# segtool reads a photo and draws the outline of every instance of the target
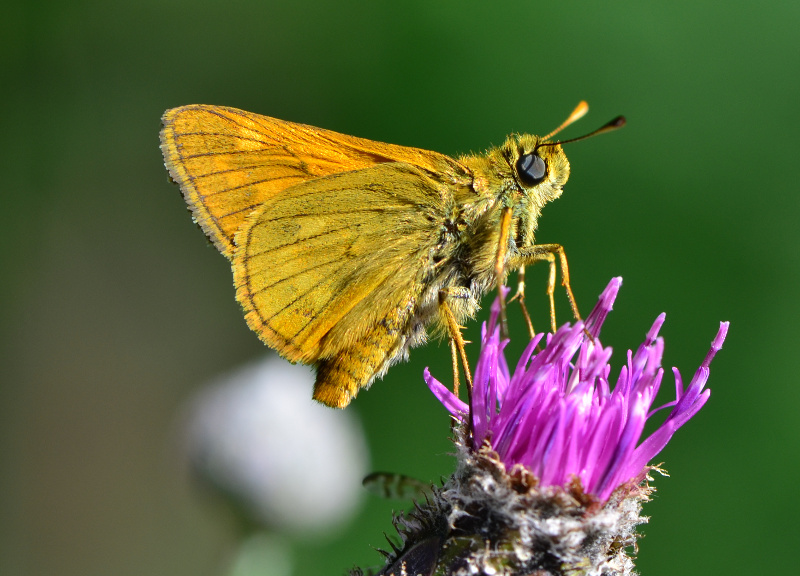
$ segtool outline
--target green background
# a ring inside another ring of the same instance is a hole
[[[730,338],[712,366],[710,403],[660,455],[672,477],[659,478],[637,564],[643,575],[790,572],[797,563],[798,383],[798,140],[800,89],[800,6],[795,2],[566,2],[503,1],[290,2],[145,0],[133,3],[76,1],[5,4],[0,22],[1,271],[0,284],[0,572],[4,575],[219,575],[236,538],[233,529],[186,486],[170,446],[179,407],[203,381],[265,352],[246,326],[234,299],[228,265],[191,222],[177,188],[168,183],[158,147],[159,118],[166,108],[192,103],[222,104],[378,140],[457,154],[499,144],[510,131],[548,133],[583,98],[591,103],[590,115],[564,134],[577,136],[622,113],[629,119],[625,130],[567,147],[573,174],[562,198],[545,208],[537,239],[566,246],[578,301],[586,312],[611,276],[624,276],[623,289],[603,334],[619,368],[626,348],[636,347],[658,312],[667,311],[665,366],[679,366],[687,380],[704,356],[720,320],[731,320]],[[353,403],[367,430],[374,469],[390,469],[431,481],[451,472],[447,417],[421,381],[424,365],[447,378],[448,347],[432,343]],[[375,564],[394,503],[369,499],[360,517],[331,541],[297,543],[298,574],[340,574],[354,564]],[[528,301],[541,326],[546,319],[545,268],[531,271]],[[525,332],[512,320],[517,351]],[[560,319],[569,319],[563,294],[559,293]]]

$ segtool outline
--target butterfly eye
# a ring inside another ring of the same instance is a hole
[[[545,177],[547,170],[546,163],[541,157],[534,153],[530,153],[521,155],[517,162],[516,166],[519,177],[522,183],[526,186],[532,186],[541,182]]]

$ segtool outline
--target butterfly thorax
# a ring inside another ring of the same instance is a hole
[[[506,262],[513,258],[521,250],[534,245],[534,233],[544,205],[560,196],[569,175],[569,163],[560,145],[543,145],[538,137],[529,135],[510,135],[503,145],[489,150],[484,154],[460,157],[459,162],[468,168],[473,176],[469,194],[461,196],[459,205],[462,219],[467,223],[458,242],[459,249],[455,259],[463,268],[464,277],[469,280],[468,286],[478,297],[496,285],[496,266],[502,214],[505,208],[512,210]],[[522,171],[524,158],[532,155],[541,159],[544,171],[540,179],[534,181]]]

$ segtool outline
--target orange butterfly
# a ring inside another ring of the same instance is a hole
[[[161,147],[169,173],[180,187],[196,221],[223,255],[232,262],[237,299],[245,310],[247,323],[265,343],[290,361],[316,365],[317,371],[314,398],[330,406],[345,407],[359,391],[426,339],[426,326],[435,323],[448,333],[465,362],[458,323],[475,314],[482,294],[504,281],[507,272],[544,259],[554,267],[556,253],[560,257],[565,285],[575,314],[563,248],[555,244],[535,245],[533,235],[543,204],[558,197],[569,174],[569,164],[558,142],[529,135],[511,135],[504,144],[483,154],[453,158],[431,151],[382,143],[224,107],[191,104],[164,113]],[[583,102],[562,127],[583,115],[587,108]],[[594,133],[623,124],[619,118]],[[553,279],[548,287],[552,303]]]

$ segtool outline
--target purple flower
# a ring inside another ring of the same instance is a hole
[[[464,403],[425,370],[425,379],[431,390],[457,420],[469,423],[473,451],[479,451],[485,446],[494,451],[507,469],[521,464],[538,478],[540,486],[565,486],[577,478],[585,492],[605,502],[616,488],[630,481],[640,481],[646,475],[648,463],[664,448],[676,430],[696,414],[709,398],[710,390],[705,389],[711,361],[725,339],[729,323],[723,322],[705,359],[686,388],[677,369],[673,369],[676,387],[676,400],[652,409],[664,373],[661,364],[664,344],[658,333],[666,315],[659,315],[636,354],[630,352],[613,389],[609,383],[611,348],[604,348],[598,339],[601,327],[616,297],[622,280],[616,277],[609,284],[585,322],[564,325],[554,334],[548,334],[545,349],[535,352],[544,334],[537,334],[522,355],[512,376],[502,352],[508,340],[501,340],[498,323],[499,302],[494,303],[488,328],[483,325],[481,354],[475,372],[470,405]],[[672,408],[666,419],[648,438],[641,439],[646,420],[663,408]]]

